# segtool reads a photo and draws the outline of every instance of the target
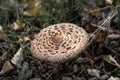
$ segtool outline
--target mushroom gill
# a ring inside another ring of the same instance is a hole
[[[31,42],[31,46],[30,49],[32,53],[32,55],[40,60],[44,61],[53,62],[64,62],[71,59],[75,57],[84,50],[87,46],[87,45],[89,38],[89,34],[82,28],[74,24],[70,23],[58,23],[60,24],[55,24],[47,27],[47,28],[42,29]]]

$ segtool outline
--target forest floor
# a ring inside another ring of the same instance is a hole
[[[62,0],[9,0],[0,0],[0,80],[120,80],[120,8],[119,4],[120,4],[119,0]],[[42,29],[50,25],[57,23],[64,23],[66,22],[73,23],[78,25],[85,29],[88,33],[92,33],[96,32],[95,37],[85,51],[82,52],[78,58],[64,63],[56,63],[58,64],[43,62],[33,57],[29,49],[31,40],[34,39],[35,34],[39,33],[41,29]],[[17,53],[19,55],[16,57]],[[99,29],[99,31],[96,30]]]

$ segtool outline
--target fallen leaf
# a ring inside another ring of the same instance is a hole
[[[13,30],[18,30],[20,27],[15,21],[13,24]]]
[[[11,62],[15,65],[19,67],[21,64],[23,60],[23,52],[22,54],[23,50],[21,47],[20,47],[16,54],[15,54],[11,60]]]
[[[110,39],[120,39],[120,34],[109,34],[107,37]]]
[[[107,3],[112,5],[113,4],[113,0],[105,0],[106,2]]]
[[[105,55],[103,56],[103,60],[104,60],[109,63],[118,67],[119,69],[120,67],[120,66],[114,58],[110,55]]]
[[[95,76],[99,78],[100,76],[100,71],[96,69],[87,69],[88,74],[92,76]]]
[[[36,1],[31,2],[33,3],[28,3],[28,6],[33,5],[30,9],[28,9],[25,11],[23,11],[23,14],[27,16],[35,16],[40,13],[42,12],[40,11],[44,11],[40,8],[43,7],[41,5],[41,1],[40,0],[36,0]]]
[[[108,80],[120,80],[120,78],[111,76]]]
[[[4,30],[3,29],[1,25],[0,26],[0,31]]]
[[[0,75],[2,75],[14,69],[14,68],[10,62],[8,61],[6,61],[3,66],[0,72]]]
[[[0,26],[0,39],[4,40],[8,42],[10,41],[10,40],[6,34],[5,33],[1,25]]]
[[[21,42],[26,41],[24,42],[29,41],[31,40],[29,39],[31,38],[27,37],[22,38],[20,36],[18,42]]]
[[[0,55],[0,60],[5,60],[7,56],[7,52],[3,52],[5,53],[1,56]]]
[[[32,78],[29,80],[42,80],[39,78]]]

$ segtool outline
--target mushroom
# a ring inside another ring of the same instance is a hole
[[[34,57],[39,59],[40,60],[50,62],[64,62],[73,58],[77,57],[79,54],[80,53],[87,47],[87,44],[89,40],[89,34],[82,28],[74,24],[70,23],[61,23],[57,24],[51,25],[46,28],[42,29],[35,37],[36,38],[31,41],[31,46],[30,48],[31,52]]]

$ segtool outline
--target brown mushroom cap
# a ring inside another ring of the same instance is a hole
[[[32,53],[32,55],[40,60],[44,61],[53,62],[63,62],[71,59],[75,57],[84,50],[88,42],[89,38],[89,34],[82,28],[74,24],[70,23],[58,23],[60,24],[56,24],[49,26],[48,27],[41,30],[40,33],[37,34],[34,40],[31,41],[31,45],[30,49]]]

